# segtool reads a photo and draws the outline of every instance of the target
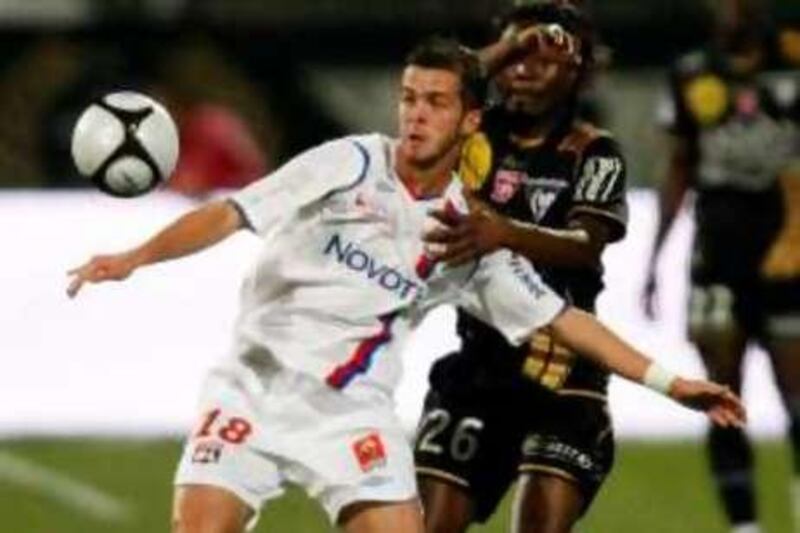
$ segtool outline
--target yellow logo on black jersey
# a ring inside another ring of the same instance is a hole
[[[482,187],[489,175],[492,165],[492,149],[488,138],[482,133],[475,133],[466,140],[463,146],[458,171],[460,177],[462,181],[470,190],[477,191]]]
[[[729,97],[728,89],[723,81],[716,76],[710,74],[701,76],[689,82],[684,89],[684,96],[688,109],[697,122],[702,125],[708,125],[718,121],[727,110]]]

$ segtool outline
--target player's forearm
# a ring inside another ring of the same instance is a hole
[[[512,54],[520,49],[515,39],[511,37],[505,37],[477,51],[479,59],[486,73],[489,75],[496,73],[505,63]]]
[[[688,153],[688,148],[678,144],[673,150],[665,182],[659,190],[659,215],[652,253],[651,262],[655,261],[682,205],[691,180],[692,165]]]
[[[527,258],[538,265],[576,267],[591,267],[596,265],[599,261],[603,246],[593,242],[588,232],[582,228],[566,229],[560,229],[546,228],[517,221],[509,221],[503,246]]]
[[[589,359],[612,372],[632,381],[639,383],[644,381],[645,375],[652,363],[650,359],[627,343],[606,327],[592,315],[575,308],[569,308],[552,322],[551,326],[556,339],[581,356]]]
[[[605,327],[591,315],[574,308],[569,308],[550,324],[555,340],[561,343],[580,355],[589,359],[615,373],[630,380],[643,385],[668,397],[691,409],[705,411],[712,420],[723,427],[737,426],[741,427],[746,421],[746,415],[739,399],[727,388],[715,383],[682,378],[654,362],[621,339]]]
[[[673,179],[668,179],[667,183],[659,190],[659,214],[654,245],[654,255],[657,255],[661,248],[665,239],[671,228],[682,204],[687,189]]]
[[[168,226],[142,245],[132,251],[131,256],[137,267],[186,256],[209,247],[229,236],[241,227],[243,222],[237,209],[229,201],[220,201],[210,203],[184,215]]]

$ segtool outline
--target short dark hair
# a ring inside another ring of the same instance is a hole
[[[459,75],[461,83],[461,98],[467,108],[471,109],[484,107],[487,93],[488,80],[477,54],[454,39],[440,36],[434,36],[426,39],[413,48],[406,58],[406,66],[415,66],[427,68],[448,70]]]
[[[593,24],[586,11],[569,2],[562,0],[546,0],[532,1],[520,1],[497,20],[500,32],[511,25],[523,26],[536,23],[547,24],[558,24],[567,32],[577,37],[580,41],[580,53],[581,61],[576,88],[580,88],[590,78],[595,67],[597,43],[597,35]]]

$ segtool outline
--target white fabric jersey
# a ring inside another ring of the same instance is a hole
[[[454,303],[497,328],[513,343],[523,342],[535,329],[551,321],[564,306],[563,301],[543,283],[527,262],[504,249],[471,265],[452,270],[432,263],[424,256],[421,238],[427,211],[446,202],[464,207],[460,183],[455,179],[444,198],[414,199],[394,172],[392,158],[395,141],[377,134],[337,139],[303,153],[272,174],[235,193],[232,198],[253,230],[263,238],[263,249],[242,287],[241,312],[236,325],[236,356],[257,372],[260,357],[269,357],[294,370],[315,376],[333,387],[345,390],[354,381],[392,391],[400,376],[400,351],[407,333],[429,308],[442,303]]]

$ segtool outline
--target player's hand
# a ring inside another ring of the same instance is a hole
[[[689,380],[678,377],[671,385],[669,393],[674,400],[691,409],[705,412],[714,424],[723,427],[743,427],[746,422],[746,411],[739,398],[727,387],[711,382],[700,380]]]
[[[538,24],[520,30],[513,35],[515,48],[520,52],[533,54],[542,59],[553,62],[579,64],[581,60],[579,47],[575,37],[566,31],[558,24]]]
[[[658,286],[655,273],[652,269],[648,270],[642,294],[641,303],[644,314],[650,320],[656,320],[658,316],[657,302],[658,298]]]
[[[70,298],[74,298],[85,283],[98,283],[106,281],[120,281],[126,279],[138,265],[132,252],[117,254],[96,256],[86,263],[68,271],[68,275],[72,277],[66,292]]]
[[[451,266],[457,266],[502,247],[510,230],[510,223],[486,204],[477,199],[472,192],[464,190],[464,194],[469,208],[468,214],[454,217],[444,209],[431,211],[430,215],[441,224],[423,234],[423,240],[432,257]]]

